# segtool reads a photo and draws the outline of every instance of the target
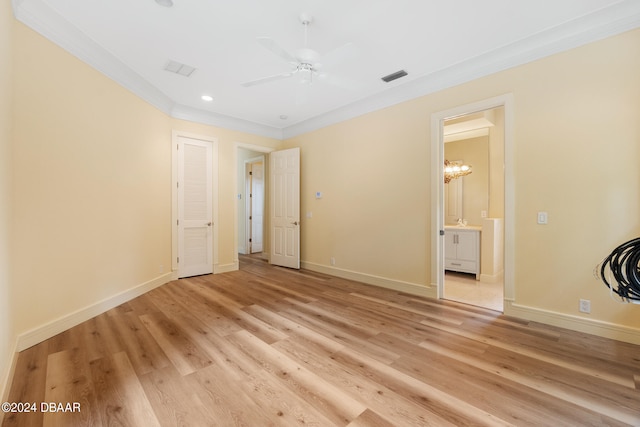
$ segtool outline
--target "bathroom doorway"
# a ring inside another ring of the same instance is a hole
[[[432,202],[434,209],[434,232],[443,237],[434,243],[435,257],[432,263],[438,288],[438,297],[503,312],[505,297],[505,271],[509,271],[506,258],[505,221],[511,210],[506,207],[505,176],[506,128],[505,121],[506,99],[499,98],[475,105],[441,113],[432,117],[432,124],[439,127],[436,141],[432,142],[434,173],[436,196]],[[454,186],[449,193],[449,184],[443,184],[444,160],[457,161],[472,166],[471,174],[451,179]],[[457,195],[449,198],[449,194]]]

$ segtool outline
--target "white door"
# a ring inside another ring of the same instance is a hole
[[[257,253],[263,251],[263,232],[264,210],[264,166],[263,162],[256,162],[251,164],[251,193],[250,232],[250,253]]]
[[[213,228],[212,218],[213,208],[212,197],[213,177],[212,164],[212,143],[205,141],[179,136],[178,143],[178,262],[179,278],[213,273]]]
[[[298,147],[270,153],[270,209],[271,249],[270,260],[271,264],[300,269],[300,151]]]

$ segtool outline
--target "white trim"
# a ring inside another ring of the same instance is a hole
[[[3,387],[0,391],[0,398],[2,403],[8,401],[10,390],[12,385],[12,381],[14,377],[18,356],[18,344],[17,339],[14,342],[13,347],[9,354],[11,360],[5,372],[0,373],[1,376],[0,379],[2,382],[0,384]],[[0,410],[0,425],[2,425],[4,419],[5,413]]]
[[[505,301],[504,310],[504,314],[528,320],[542,323],[607,338],[630,343],[640,345],[640,328],[633,328],[611,323],[578,316],[565,314],[517,304],[510,301]]]
[[[520,65],[631,30],[640,26],[640,3],[636,0],[626,0],[521,40],[432,73],[359,101],[295,124],[283,129],[283,137],[287,139],[371,112],[499,72]]]
[[[144,79],[116,57],[93,40],[69,22],[43,0],[13,0],[14,12],[17,19],[70,53],[165,113],[169,115],[175,103],[161,91]]]
[[[229,130],[233,130],[276,139],[283,140],[283,133],[282,129],[238,118],[210,112],[182,105],[175,104],[169,113],[173,118],[186,120],[195,122],[224,128]]]
[[[177,272],[179,268],[177,261],[178,253],[178,228],[177,224],[178,216],[178,193],[177,189],[178,175],[178,161],[177,146],[181,137],[199,140],[208,142],[212,144],[213,174],[212,178],[213,196],[213,253],[212,266],[215,274],[215,267],[219,262],[219,144],[217,138],[183,131],[173,130],[171,142],[172,162],[172,202],[171,210],[172,212],[172,271]]]
[[[57,319],[26,332],[19,335],[17,339],[17,351],[22,351],[30,347],[46,340],[79,324],[103,313],[154,289],[167,283],[175,278],[174,273],[166,273],[149,281],[124,291],[66,315],[62,316]]]
[[[301,261],[301,268],[329,275],[389,289],[418,296],[436,298],[435,288],[424,285],[401,281],[359,272],[327,266],[305,261]]]
[[[238,149],[241,148],[262,153],[268,154],[276,150],[276,148],[240,142],[234,142],[234,146],[232,155],[233,169],[233,180],[232,184],[234,189],[234,194],[237,194],[238,182]],[[237,259],[239,245],[238,226],[239,228],[238,219],[238,211],[237,200],[234,204],[234,262],[239,265],[239,260]],[[265,181],[265,201],[268,194],[268,189]],[[263,242],[263,253],[268,251]],[[265,172],[268,160],[265,157]]]
[[[250,183],[248,175],[248,167],[254,163],[262,163],[263,167],[263,188],[262,195],[263,201],[262,205],[263,213],[263,242],[262,244],[263,248],[262,253],[264,250],[264,220],[265,214],[264,214],[266,207],[266,188],[267,184],[266,173],[267,169],[266,162],[266,156],[263,155],[244,160],[244,183],[243,187],[245,192],[245,197],[244,203],[245,209],[245,234],[244,232],[245,238],[243,244],[245,248],[245,254],[251,255],[252,246],[249,241],[254,235],[248,231],[251,229],[249,217],[246,213],[252,210],[252,204],[254,199],[247,196],[246,195],[252,193],[250,186],[249,188]]]
[[[163,93],[63,18],[43,0],[12,0],[14,13],[17,19],[159,109],[172,117],[278,139],[286,139],[343,121],[402,102],[432,93],[507,69],[640,27],[640,3],[636,0],[625,0],[502,47],[413,80],[359,101],[284,128],[279,128],[238,118],[221,115],[178,104]]]
[[[500,107],[504,107],[505,185],[505,238],[504,296],[505,300],[514,300],[515,296],[514,272],[515,266],[515,186],[513,173],[514,165],[514,131],[513,125],[514,115],[514,100],[512,94],[507,94],[431,114],[431,235],[436,238],[431,238],[431,286],[437,289],[437,298],[443,298],[444,274],[444,240],[439,231],[444,229],[444,216],[441,208],[444,203],[444,184],[442,179],[444,158],[444,146],[443,123],[445,119]]]
[[[216,274],[225,273],[229,272],[236,271],[239,269],[239,261],[235,259],[232,263],[224,264],[215,264],[213,273]]]

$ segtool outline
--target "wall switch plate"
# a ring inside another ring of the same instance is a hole
[[[580,299],[579,302],[579,311],[583,313],[590,313],[591,311],[590,304],[590,300],[582,299]]]
[[[538,212],[537,215],[537,223],[545,225],[548,224],[548,213],[546,212]]]
[[[481,217],[483,218],[487,218],[487,212],[486,210],[482,210],[481,213]]]

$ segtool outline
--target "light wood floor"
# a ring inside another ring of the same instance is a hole
[[[496,425],[539,426],[640,426],[640,347],[509,318],[492,311],[446,301],[429,300],[314,273],[270,267],[263,261],[243,256],[241,271],[174,281],[20,353],[9,401],[23,402],[81,403],[81,413],[52,413],[6,414],[2,426],[113,426],[269,426],[473,426]]]

